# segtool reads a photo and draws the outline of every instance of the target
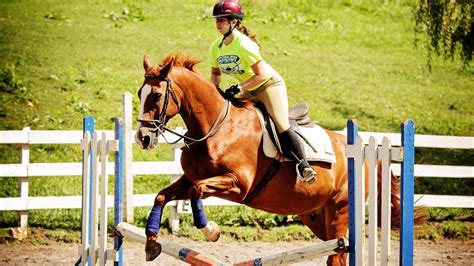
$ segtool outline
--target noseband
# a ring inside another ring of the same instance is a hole
[[[162,78],[158,76],[150,76],[148,75],[144,78],[156,78],[162,80],[166,82],[166,87],[165,96],[164,100],[163,107],[157,119],[154,120],[150,119],[144,119],[140,118],[136,120],[139,122],[152,124],[154,128],[150,130],[152,132],[156,134],[162,134],[165,130],[175,135],[181,137],[174,142],[169,142],[165,139],[169,144],[174,144],[178,142],[182,139],[185,139],[185,144],[189,146],[197,142],[203,141],[213,136],[222,126],[227,119],[229,115],[230,107],[230,101],[226,99],[226,105],[220,110],[219,114],[206,135],[199,139],[195,139],[179,133],[168,128],[165,125],[166,110],[167,110],[169,103],[170,93],[179,111],[180,109],[180,104],[177,97],[175,92],[171,86],[171,81],[168,77]]]

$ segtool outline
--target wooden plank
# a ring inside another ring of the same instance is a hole
[[[27,176],[28,171],[28,167],[27,165],[17,164],[0,164],[0,177],[16,177]]]
[[[123,127],[124,135],[123,139],[124,143],[123,149],[124,157],[123,169],[124,167],[123,186],[124,190],[123,191],[124,195],[123,206],[123,217],[124,221],[129,223],[133,223],[134,219],[133,198],[133,172],[132,168],[133,154],[133,148],[134,138],[135,132],[132,131],[132,112],[133,106],[131,93],[127,92],[123,94],[123,114],[124,120]]]
[[[4,130],[0,131],[0,144],[27,144],[28,142],[28,132],[26,132],[22,130]]]
[[[28,172],[30,176],[76,176],[81,175],[81,163],[77,162],[70,163],[31,163],[26,166],[21,164],[0,164],[0,177],[15,177],[26,176]],[[474,166],[436,165],[427,165],[415,164],[415,176],[420,177],[455,178],[474,178]],[[154,162],[133,162],[132,167],[132,171],[134,175],[156,174],[159,175],[182,175],[183,172],[179,163],[174,161]],[[400,176],[400,164],[392,164],[391,168],[395,175]],[[113,163],[109,162],[107,167],[113,167]]]
[[[466,166],[444,165],[427,165],[415,164],[414,169],[414,175],[417,177],[428,177],[451,178],[474,178],[474,166]],[[400,176],[400,164],[392,164],[392,170],[395,175]]]
[[[310,245],[303,247],[285,251],[273,254],[234,264],[234,266],[261,265],[291,265],[298,262],[314,258],[319,257],[337,254],[339,250],[340,251],[347,247],[348,243],[347,239],[339,238],[341,239],[334,239],[323,242]]]
[[[474,196],[461,196],[441,195],[419,194],[415,194],[414,201],[416,206],[440,207],[447,208],[474,208]]]
[[[415,149],[414,145],[415,139],[414,120],[405,120],[401,127],[402,142],[403,150],[403,161],[401,165],[402,172],[400,178],[400,206],[401,210],[400,221],[400,242],[399,257],[400,265],[413,266],[414,244],[414,169]]]
[[[29,176],[80,176],[82,172],[82,163],[33,163],[28,165]]]
[[[378,242],[377,223],[378,212],[377,209],[377,203],[378,199],[377,194],[377,185],[378,181],[377,174],[377,168],[378,150],[375,140],[372,136],[369,140],[369,145],[365,147],[365,157],[368,161],[368,170],[369,196],[368,200],[369,212],[369,221],[368,225],[369,237],[369,244],[368,255],[369,253],[368,264],[371,265],[377,265],[377,246]]]
[[[164,174],[177,175],[182,175],[183,173],[181,166],[178,162],[171,161],[153,162],[132,162],[132,171],[134,175],[154,174],[158,174],[160,175]]]
[[[192,265],[227,265],[219,261],[206,255],[190,249],[175,242],[167,239],[163,237],[160,237],[156,240],[161,244],[162,252],[175,258],[188,263]],[[124,222],[120,222],[116,227],[117,231],[120,232],[123,236],[143,244],[146,243],[146,239],[145,230],[129,224]]]
[[[474,137],[470,136],[455,136],[433,135],[419,135],[419,134],[415,136],[415,147],[434,148],[440,148],[463,149],[474,149]],[[364,144],[368,144],[368,140],[370,136],[375,137],[378,145],[381,145],[383,137],[389,138],[393,146],[401,146],[401,141],[398,133],[371,132],[359,131],[359,134],[363,139]],[[346,134],[345,129],[340,131],[335,131],[344,135]]]
[[[21,130],[0,130],[0,144],[77,144],[82,137],[82,130],[32,130],[26,133]],[[468,136],[454,136],[432,135],[415,135],[415,147],[438,148],[465,149],[474,149],[474,137]],[[359,131],[360,136],[363,138],[364,144],[368,144],[368,138],[373,135],[376,139],[379,146],[381,144],[383,137],[388,137],[390,140],[393,146],[401,146],[399,135],[398,133],[368,132]],[[159,143],[166,143],[165,138],[169,141],[174,141],[179,138],[169,132],[165,132],[164,136],[159,137]],[[112,130],[96,130],[100,133],[105,131],[109,140],[114,135]],[[128,137],[133,141],[135,130],[130,130]],[[346,134],[345,130],[343,131],[335,131],[344,135]]]
[[[82,208],[81,202],[82,198],[81,196],[49,196],[47,197],[29,197],[27,201],[24,200],[19,197],[4,198],[0,198],[0,211],[8,211],[43,209],[78,209]],[[439,207],[452,208],[474,208],[474,196],[458,196],[442,195],[420,194],[415,194],[415,206]],[[134,207],[149,207],[153,206],[154,198],[157,194],[134,194]],[[240,204],[222,199],[211,197],[203,200],[205,206],[241,206]],[[113,206],[113,195],[107,195],[107,206]],[[172,201],[165,206],[176,206],[176,201]]]
[[[462,149],[474,149],[474,137],[460,136],[452,136],[430,135],[415,135],[415,147],[443,148]]]

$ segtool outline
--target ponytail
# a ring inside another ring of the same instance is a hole
[[[248,37],[254,42],[261,48],[260,44],[257,41],[256,35],[251,33],[251,31],[245,26],[241,24],[241,21],[239,21],[237,26],[237,30],[239,31]]]

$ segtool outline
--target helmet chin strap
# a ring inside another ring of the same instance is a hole
[[[221,48],[223,44],[225,39],[231,34],[236,27],[237,27],[238,23],[236,25],[232,27],[232,25],[229,29],[228,32],[225,33],[222,40],[219,45],[218,47]],[[230,23],[230,20],[229,21]]]

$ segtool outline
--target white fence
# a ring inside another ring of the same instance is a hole
[[[20,215],[20,227],[26,226],[27,220],[27,211],[35,209],[48,209],[81,208],[81,196],[29,197],[28,192],[28,177],[41,176],[80,176],[82,173],[81,162],[31,163],[29,150],[31,145],[44,144],[75,144],[79,145],[82,134],[82,130],[32,130],[25,128],[21,130],[0,131],[0,144],[16,144],[20,146],[20,163],[14,164],[0,164],[0,177],[19,177],[18,197],[0,198],[0,211],[18,211]],[[125,134],[125,154],[125,175],[126,183],[124,191],[125,203],[124,201],[125,220],[131,222],[133,218],[133,207],[153,205],[155,194],[147,194],[133,195],[133,175],[166,175],[179,176],[183,173],[180,164],[180,148],[182,143],[175,144],[173,148],[173,161],[133,162],[131,154],[134,132],[131,128],[132,121],[131,112],[131,99],[128,94],[124,99]],[[474,149],[474,137],[437,136],[433,135],[415,135],[415,147],[422,148]],[[462,178],[474,178],[474,166],[433,165],[415,164],[415,177]],[[434,195],[415,195],[415,201],[417,205],[424,205],[432,207],[445,207],[474,208],[474,196]],[[369,136],[374,136],[380,145],[383,136],[388,136],[393,146],[400,146],[400,134],[391,133],[358,132],[366,144]],[[209,198],[204,201],[204,205],[237,205],[235,203],[215,198]],[[173,206],[172,211],[173,215],[177,217],[177,210],[176,206],[180,207],[186,204],[182,202],[171,202],[168,206]],[[393,170],[397,176],[400,172],[399,165],[394,165]],[[105,131],[108,138],[113,138],[113,130]],[[164,134],[170,142],[176,137],[172,135]],[[177,228],[178,224],[175,218],[171,228]],[[159,143],[164,143],[164,139],[160,136]],[[113,199],[110,195],[107,200],[112,203]],[[176,129],[184,133],[184,129],[178,129]]]

